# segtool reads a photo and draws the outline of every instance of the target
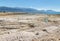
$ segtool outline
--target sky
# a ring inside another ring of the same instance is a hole
[[[51,10],[60,11],[60,0],[0,0],[0,6],[13,7],[17,7],[21,8],[19,7],[26,8],[32,8],[40,10]]]

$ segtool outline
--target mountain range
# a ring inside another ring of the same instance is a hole
[[[60,14],[60,12],[58,12],[51,10],[39,10],[31,8],[18,8],[6,7],[0,7],[0,12],[23,12],[36,14],[36,13],[39,14]]]

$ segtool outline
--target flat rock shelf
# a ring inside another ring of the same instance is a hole
[[[51,15],[37,14],[32,14],[34,15],[30,14],[32,15],[28,14],[22,14],[24,15],[20,14],[22,15],[18,14],[20,15],[15,15],[11,14],[13,15],[8,15],[2,16],[4,15],[1,16],[0,14],[0,41],[60,41],[60,15]]]

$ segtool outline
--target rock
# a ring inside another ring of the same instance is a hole
[[[36,39],[35,34],[31,32],[19,31],[21,32],[12,33],[10,34],[0,35],[0,41],[32,41],[32,39],[35,41]]]
[[[60,28],[56,26],[51,26],[49,27],[43,28],[49,33],[54,33],[56,29]]]

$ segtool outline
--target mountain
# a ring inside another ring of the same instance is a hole
[[[40,13],[45,14],[60,14],[60,12],[58,12],[51,10],[40,10]]]
[[[31,8],[18,8],[6,7],[0,7],[0,12],[24,12],[28,13],[32,13],[36,14],[34,13],[43,14],[60,14],[60,12],[58,12],[51,10],[38,10]]]
[[[17,8],[5,7],[0,7],[0,12],[4,11],[7,12],[36,12],[37,10],[36,9],[28,8]]]

